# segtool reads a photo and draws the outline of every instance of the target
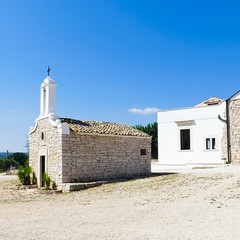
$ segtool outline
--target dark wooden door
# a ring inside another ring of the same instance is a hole
[[[41,169],[40,173],[41,177],[41,186],[44,187],[45,185],[44,181],[42,181],[42,177],[45,172],[45,156],[41,156],[40,159],[40,163],[41,167],[40,165]]]

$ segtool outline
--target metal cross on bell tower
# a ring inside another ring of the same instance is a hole
[[[50,70],[51,70],[49,66],[48,67],[48,71],[47,69],[48,77],[50,74]]]

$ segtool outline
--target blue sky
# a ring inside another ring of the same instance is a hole
[[[59,116],[86,120],[109,121],[125,123],[132,125],[140,124],[144,125],[156,121],[156,109],[167,109],[192,106],[212,96],[227,98],[240,89],[240,3],[236,1],[202,1],[120,0],[43,0],[39,1],[27,0],[0,1],[0,88],[1,92],[0,97],[1,114],[0,121],[0,151],[27,151],[24,147],[30,126],[34,126],[35,120],[39,114],[39,88],[47,73],[47,65],[51,67],[51,76],[57,83],[57,112]]]

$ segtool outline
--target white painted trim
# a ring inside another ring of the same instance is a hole
[[[175,122],[179,127],[182,126],[189,126],[194,124],[194,120],[187,120],[183,121],[175,121]]]
[[[34,127],[30,127],[29,135],[30,134],[31,134],[36,131],[36,130],[38,126],[38,121],[48,117],[49,116],[44,116],[46,117],[40,117],[42,118],[38,117],[40,118],[36,118],[35,122],[35,126]]]
[[[195,151],[193,149],[194,144],[193,143],[193,135],[192,137],[193,133],[192,126],[190,125],[186,125],[184,126],[178,126],[178,152],[191,152]],[[181,130],[185,130],[188,129],[190,130],[190,149],[188,150],[182,150],[181,147],[181,136],[180,134]]]
[[[219,151],[219,147],[218,140],[219,140],[217,136],[218,135],[205,135],[207,136],[203,136],[203,151],[206,152],[214,152]],[[206,149],[206,139],[209,138],[212,140],[212,138],[215,138],[215,149]]]
[[[58,116],[54,114],[50,114],[47,116],[37,118],[35,122],[35,126],[30,128],[29,134],[31,134],[35,132],[38,126],[38,121],[43,119],[47,118],[49,119],[49,123],[54,127],[58,128],[59,135],[60,134],[70,134],[70,130],[68,124],[65,124],[61,123],[61,122]]]

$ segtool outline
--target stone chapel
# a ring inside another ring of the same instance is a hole
[[[29,134],[29,163],[33,170],[39,187],[43,187],[42,176],[46,171],[48,174],[57,185],[58,189],[62,189],[63,184],[68,183],[96,181],[98,180],[124,178],[149,174],[151,171],[151,137],[144,133],[128,125],[108,122],[88,121],[59,117],[56,113],[56,82],[47,76],[40,88],[40,114],[35,123],[35,127],[31,128]]]

